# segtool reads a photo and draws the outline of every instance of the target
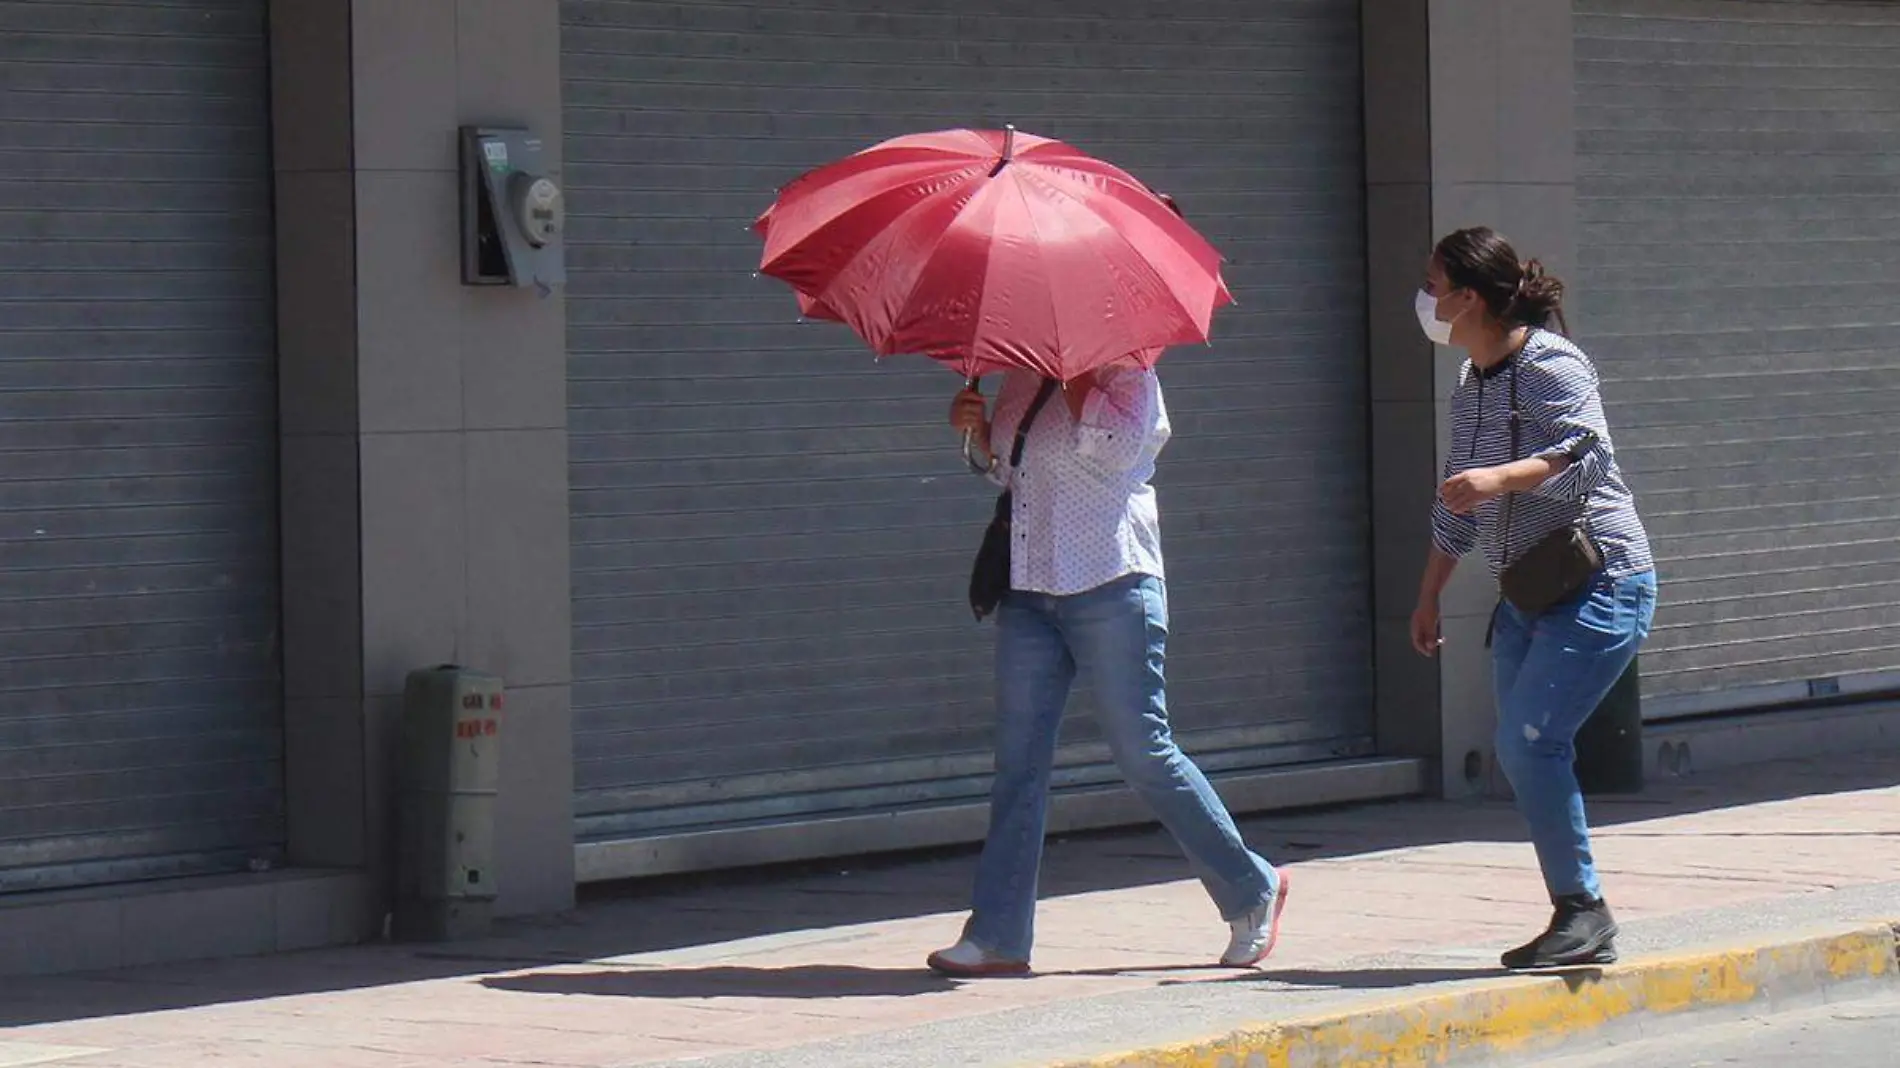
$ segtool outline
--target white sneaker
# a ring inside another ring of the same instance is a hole
[[[1219,963],[1226,967],[1247,968],[1256,966],[1271,954],[1277,942],[1281,918],[1290,891],[1290,878],[1285,871],[1276,869],[1279,879],[1278,888],[1272,899],[1246,914],[1229,922],[1233,936]]]
[[[1027,975],[1031,971],[1028,962],[1006,958],[975,944],[966,938],[949,948],[932,953],[927,960],[928,968],[940,974],[957,978],[977,978]]]

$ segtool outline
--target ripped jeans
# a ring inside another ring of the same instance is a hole
[[[1630,664],[1651,628],[1657,597],[1656,575],[1650,571],[1622,578],[1598,577],[1582,593],[1532,619],[1505,602],[1497,610],[1493,640],[1494,682],[1498,710],[1497,759],[1515,793],[1517,807],[1525,819],[1551,898],[1583,894],[1600,898],[1583,801],[1574,769],[1576,734]]]

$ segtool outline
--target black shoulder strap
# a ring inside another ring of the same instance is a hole
[[[1520,448],[1520,423],[1518,381],[1518,365],[1528,348],[1537,328],[1530,327],[1524,343],[1510,359],[1509,378],[1508,416],[1511,440],[1510,462],[1516,462]],[[1509,567],[1510,534],[1513,494],[1506,492],[1502,503],[1501,534],[1499,545],[1500,558]],[[1498,612],[1505,601],[1500,588],[1498,603],[1494,608],[1488,623],[1484,644],[1487,649],[1492,648]]]
[[[1521,419],[1519,407],[1518,366],[1527,351],[1536,331],[1536,327],[1529,327],[1523,344],[1510,359],[1508,413],[1511,442],[1509,462],[1514,463],[1519,459],[1520,445]],[[1500,554],[1508,566],[1509,561],[1511,516],[1514,494],[1507,492],[1502,503]]]
[[[1017,428],[1012,447],[1009,463],[1012,470],[1020,463],[1025,447],[1027,436],[1034,422],[1057,388],[1058,384],[1054,378],[1044,378],[1038,392]]]

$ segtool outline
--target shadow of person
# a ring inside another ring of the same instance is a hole
[[[1067,969],[1034,972],[1037,977],[1134,978],[1155,975],[1197,975],[1201,979],[1162,980],[1162,985],[1186,984],[1235,976],[1236,968],[1215,963],[1197,964],[1165,963],[1158,964],[1133,963],[1128,965],[1097,968]]]
[[[1572,968],[1529,971],[1524,974],[1549,978],[1557,978],[1564,982],[1570,993],[1577,994],[1585,987],[1601,983],[1606,976],[1601,966],[1583,966]]]
[[[1230,982],[1270,983],[1309,989],[1354,990],[1385,990],[1454,982],[1502,978],[1514,974],[1500,967],[1480,967],[1467,968],[1433,968],[1413,967],[1342,969],[1295,969],[1261,972],[1235,979]]]
[[[779,998],[792,999],[870,997],[908,997],[954,989],[957,983],[921,969],[883,969],[836,965],[805,965],[780,968],[721,966],[693,968],[636,967],[598,969],[586,971],[543,971],[483,978],[480,985],[490,989],[535,994],[604,996],[653,999],[688,998]]]

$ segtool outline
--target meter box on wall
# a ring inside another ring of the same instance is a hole
[[[464,284],[535,287],[545,295],[565,280],[563,245],[564,197],[557,183],[547,175],[543,141],[526,129],[465,127],[461,131],[461,174],[462,270]]]
[[[405,690],[399,775],[396,929],[399,938],[425,940],[456,939],[485,933],[497,890],[494,848],[494,808],[498,794],[504,696],[501,679],[451,665],[411,672]]]

